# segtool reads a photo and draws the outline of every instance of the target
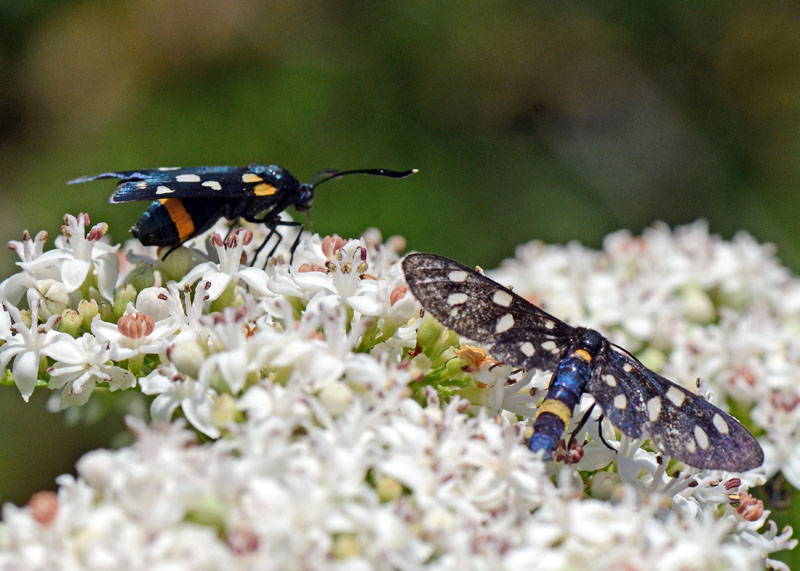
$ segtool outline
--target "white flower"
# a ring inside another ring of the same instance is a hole
[[[165,424],[170,422],[176,409],[180,408],[188,421],[196,428],[212,439],[220,437],[220,430],[215,426],[213,417],[216,392],[205,384],[183,374],[176,370],[174,366],[162,366],[139,380],[143,393],[150,395],[157,395],[151,405],[150,413],[154,421]]]
[[[78,478],[60,477],[58,495],[40,498],[25,507],[5,506],[0,537],[0,568],[73,567],[323,569],[708,568],[748,569],[761,565],[773,552],[794,547],[790,529],[779,533],[764,506],[746,491],[782,469],[789,480],[800,480],[796,437],[800,427],[800,344],[794,341],[800,326],[800,282],[777,264],[769,250],[743,235],[727,242],[710,235],[706,226],[699,224],[673,231],[659,224],[637,238],[623,232],[608,236],[601,253],[578,246],[526,245],[494,275],[577,325],[593,325],[667,374],[692,385],[702,374],[723,406],[728,400],[755,404],[749,420],[763,430],[766,466],[736,477],[684,467],[618,432],[584,394],[563,437],[572,447],[548,463],[527,448],[531,417],[551,379],[551,372],[513,370],[428,320],[423,322],[397,262],[400,240],[383,245],[376,231],[359,240],[305,236],[290,266],[278,254],[263,271],[240,263],[258,244],[242,229],[223,243],[218,234],[205,244],[215,262],[202,263],[181,280],[144,289],[115,324],[120,307],[108,308],[90,286],[69,292],[58,264],[71,258],[42,252],[33,241],[22,247],[30,276],[7,290],[28,289],[35,327],[20,329],[24,315],[7,303],[0,313],[0,364],[19,365],[30,391],[44,357],[52,360],[50,388],[62,388],[62,406],[85,402],[98,382],[116,390],[138,385],[152,397],[152,425],[128,420],[137,442],[122,449],[91,452],[78,463]],[[54,311],[85,299],[70,331],[92,330],[77,339],[51,331],[58,318],[36,325],[46,296]]]
[[[207,291],[207,295],[210,300],[215,300],[221,295],[231,283],[237,284],[240,278],[255,292],[266,293],[267,276],[263,269],[252,267],[242,266],[245,260],[244,249],[253,241],[253,232],[239,228],[233,231],[224,242],[219,234],[213,233],[211,241],[220,263],[209,262],[201,263],[188,272],[181,282],[183,284],[192,284],[201,279],[208,282],[210,286]]]
[[[212,285],[207,281],[201,281],[194,287],[194,297],[192,297],[192,289],[186,285],[181,292],[176,284],[170,283],[168,287],[168,297],[167,301],[169,312],[169,317],[173,320],[175,327],[179,332],[173,341],[186,340],[208,340],[210,334],[207,329],[204,319],[206,305],[210,298],[207,292]]]
[[[168,317],[159,321],[144,313],[137,312],[130,303],[125,313],[116,324],[101,320],[99,315],[95,316],[91,324],[91,330],[100,343],[104,343],[108,346],[110,358],[116,361],[127,359],[140,354],[154,354],[165,350],[169,340],[169,336],[178,328],[174,320]]]
[[[86,403],[97,383],[108,383],[110,391],[122,390],[135,386],[136,378],[130,371],[109,363],[113,357],[110,343],[101,341],[88,333],[77,339],[65,335],[49,347],[48,355],[57,362],[47,370],[51,377],[49,385],[50,389],[62,389],[61,404],[62,408]]]
[[[56,267],[60,278],[69,293],[75,291],[83,285],[90,271],[94,270],[97,277],[97,286],[102,296],[107,300],[112,300],[118,273],[119,261],[116,252],[119,246],[111,246],[101,240],[108,230],[106,223],[96,224],[87,234],[85,228],[90,222],[87,214],[82,213],[77,216],[65,215],[62,229],[63,235],[56,239],[57,249],[49,251],[30,261],[19,263],[23,270],[31,272],[50,271]]]
[[[245,321],[246,309],[235,310],[231,308],[226,308],[221,312],[212,317],[205,318],[206,325],[211,335],[211,342],[215,351],[202,363],[198,375],[199,380],[204,387],[211,387],[214,376],[218,374],[227,385],[231,392],[235,394],[240,392],[244,387],[249,373],[254,372],[260,369],[259,361],[253,357],[258,351],[257,344],[249,339],[248,325]]]
[[[12,275],[0,284],[0,299],[8,301],[16,306],[28,290],[35,286],[37,280],[59,278],[58,268],[50,266],[33,272],[24,270]],[[32,262],[42,255],[44,246],[47,239],[47,233],[43,231],[36,234],[35,238],[31,238],[30,234],[27,230],[23,232],[23,241],[9,241],[9,248],[17,253],[21,261],[16,264],[21,265]]]
[[[322,241],[322,250],[327,259],[323,268],[312,265],[301,266],[299,272],[294,275],[294,279],[300,287],[319,296],[332,296],[361,314],[367,316],[378,316],[381,305],[378,300],[377,283],[373,276],[368,275],[367,249],[363,242],[356,240],[346,242],[338,237],[329,237]]]
[[[53,316],[44,324],[38,324],[39,303],[33,300],[33,296],[29,294],[31,302],[31,327],[26,326],[19,310],[8,302],[3,302],[4,311],[13,319],[14,323],[11,327],[15,334],[7,338],[6,343],[0,347],[0,369],[5,369],[9,362],[13,357],[12,375],[23,399],[27,402],[35,387],[41,362],[44,356],[51,356],[53,342],[69,337],[52,329],[61,316]]]

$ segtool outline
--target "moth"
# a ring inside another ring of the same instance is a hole
[[[72,179],[67,184],[75,184],[113,177],[120,180],[109,200],[113,203],[149,200],[153,201],[130,231],[144,245],[171,247],[164,257],[184,242],[206,231],[222,217],[232,221],[241,218],[250,222],[266,224],[269,233],[254,255],[254,261],[274,233],[278,235],[277,241],[270,252],[268,258],[274,253],[282,238],[276,230],[278,226],[293,226],[303,228],[303,223],[281,219],[280,214],[290,207],[305,213],[311,208],[315,190],[319,185],[339,177],[356,174],[401,178],[414,174],[417,170],[395,171],[384,169],[370,169],[339,171],[331,170],[319,172],[310,183],[301,183],[285,168],[275,165],[251,164],[245,167],[227,166],[167,167],[130,171],[109,172]],[[291,248],[292,256],[299,243],[300,232]]]
[[[632,439],[647,436],[658,450],[691,466],[737,472],[759,467],[763,461],[763,452],[755,437],[738,421],[706,400],[648,369],[630,353],[592,329],[568,325],[489,278],[455,261],[433,254],[410,254],[402,262],[405,278],[413,294],[427,312],[460,335],[486,345],[494,358],[515,367],[553,371],[547,393],[537,410],[529,446],[532,451],[542,451],[545,459],[551,458],[582,394],[589,393],[613,426]]]

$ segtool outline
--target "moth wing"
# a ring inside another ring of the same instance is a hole
[[[645,433],[658,450],[691,466],[737,472],[755,468],[763,463],[763,451],[754,436],[738,421],[703,398],[648,369],[634,357],[613,345],[600,354],[586,390],[593,396],[613,426],[634,439]]]
[[[433,254],[409,254],[402,263],[406,280],[412,292],[426,310],[448,328],[467,338],[487,345],[491,354],[499,360],[510,365],[527,369],[553,370],[564,357],[574,333],[574,329],[513,292],[479,273],[455,261]]]

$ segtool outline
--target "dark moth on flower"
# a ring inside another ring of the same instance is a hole
[[[732,471],[745,471],[759,466],[763,461],[763,453],[755,437],[735,419],[706,400],[648,369],[633,356],[592,329],[569,326],[496,282],[455,261],[434,254],[412,254],[403,259],[403,271],[411,291],[429,313],[458,334],[486,345],[496,359],[515,367],[553,371],[548,391],[537,412],[529,445],[533,451],[542,451],[546,460],[551,458],[582,394],[589,392],[613,426],[631,438],[647,437],[658,450],[691,466]]]
[[[345,175],[362,174],[398,178],[403,178],[417,172],[413,170],[399,172],[385,169],[370,169],[339,171],[329,170],[318,173],[310,183],[301,183],[288,171],[280,166],[251,164],[244,167],[227,166],[173,167],[128,171],[110,172],[77,178],[67,183],[74,184],[109,178],[121,179],[109,200],[113,203],[154,200],[130,232],[145,246],[171,246],[167,253],[184,242],[206,231],[222,217],[232,221],[241,218],[249,222],[266,224],[269,233],[254,255],[254,261],[274,233],[278,239],[267,257],[273,254],[283,237],[276,230],[278,226],[293,226],[303,228],[303,223],[281,219],[280,214],[290,207],[305,213],[310,209],[316,187],[328,181]],[[290,250],[293,255],[301,237],[299,232]]]

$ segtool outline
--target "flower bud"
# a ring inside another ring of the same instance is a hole
[[[225,393],[220,395],[214,402],[212,416],[214,426],[221,428],[228,426],[235,422],[240,415],[236,402],[232,395]]]
[[[352,533],[340,533],[334,537],[334,538],[331,550],[331,554],[334,559],[349,559],[357,556],[361,554],[361,546],[357,537]]]
[[[166,318],[170,315],[168,300],[168,293],[165,288],[157,287],[148,287],[140,290],[136,300],[136,308],[139,312],[147,314],[156,320],[161,320]]]
[[[605,501],[612,498],[620,486],[621,480],[619,475],[615,473],[600,471],[593,476],[590,486],[591,496],[598,500]]]
[[[221,529],[224,527],[226,516],[228,509],[227,504],[219,497],[212,493],[208,493],[194,499],[194,500],[188,508],[184,518],[189,522],[212,528]]]
[[[45,279],[36,281],[36,290],[41,296],[41,304],[39,310],[40,319],[47,320],[50,316],[59,314],[69,307],[69,295],[63,283],[52,279]]]
[[[167,280],[180,281],[193,266],[193,256],[191,250],[182,246],[174,249],[171,247],[164,247],[159,253],[159,262],[158,267],[162,274],[165,281]],[[167,254],[169,251],[169,255],[164,259]]]
[[[337,416],[342,414],[348,410],[352,404],[354,399],[353,392],[347,384],[343,382],[337,381],[327,385],[320,390],[319,395],[320,400],[323,405],[332,415]]]
[[[127,283],[123,283],[115,291],[112,310],[114,315],[117,319],[123,315],[127,307],[128,303],[132,303],[136,300],[137,293],[134,287]]]
[[[399,480],[390,476],[379,476],[376,481],[376,491],[381,502],[388,502],[395,501],[400,498],[403,492],[403,487]]]
[[[91,328],[91,322],[98,313],[99,311],[99,307],[97,301],[93,299],[87,300],[83,299],[79,301],[77,311],[82,320],[81,325],[84,330],[89,331]]]
[[[65,309],[61,314],[61,319],[58,324],[57,329],[59,331],[65,333],[77,338],[80,332],[82,323],[82,319],[79,313],[72,309]]]
[[[437,321],[429,315],[426,315],[423,319],[418,328],[417,335],[417,343],[423,348],[430,347],[438,341],[444,331],[444,327]]]
[[[99,313],[101,320],[113,323],[116,322],[117,318],[114,314],[111,304],[106,301],[102,301],[99,305]]]
[[[207,355],[195,341],[186,341],[167,347],[167,357],[175,366],[180,372],[192,378],[197,379],[199,374],[199,369]]]
[[[131,284],[136,290],[140,292],[147,288],[154,286],[156,282],[155,278],[154,269],[150,264],[139,264],[130,272],[127,278],[127,282]]]
[[[716,313],[714,305],[708,294],[698,286],[689,286],[683,292],[683,304],[684,316],[692,322],[700,324],[707,324],[712,322],[716,317]]]
[[[51,524],[57,515],[59,505],[58,501],[58,497],[56,493],[52,491],[40,491],[33,494],[29,500],[28,505],[32,518],[40,524],[46,526]]]

